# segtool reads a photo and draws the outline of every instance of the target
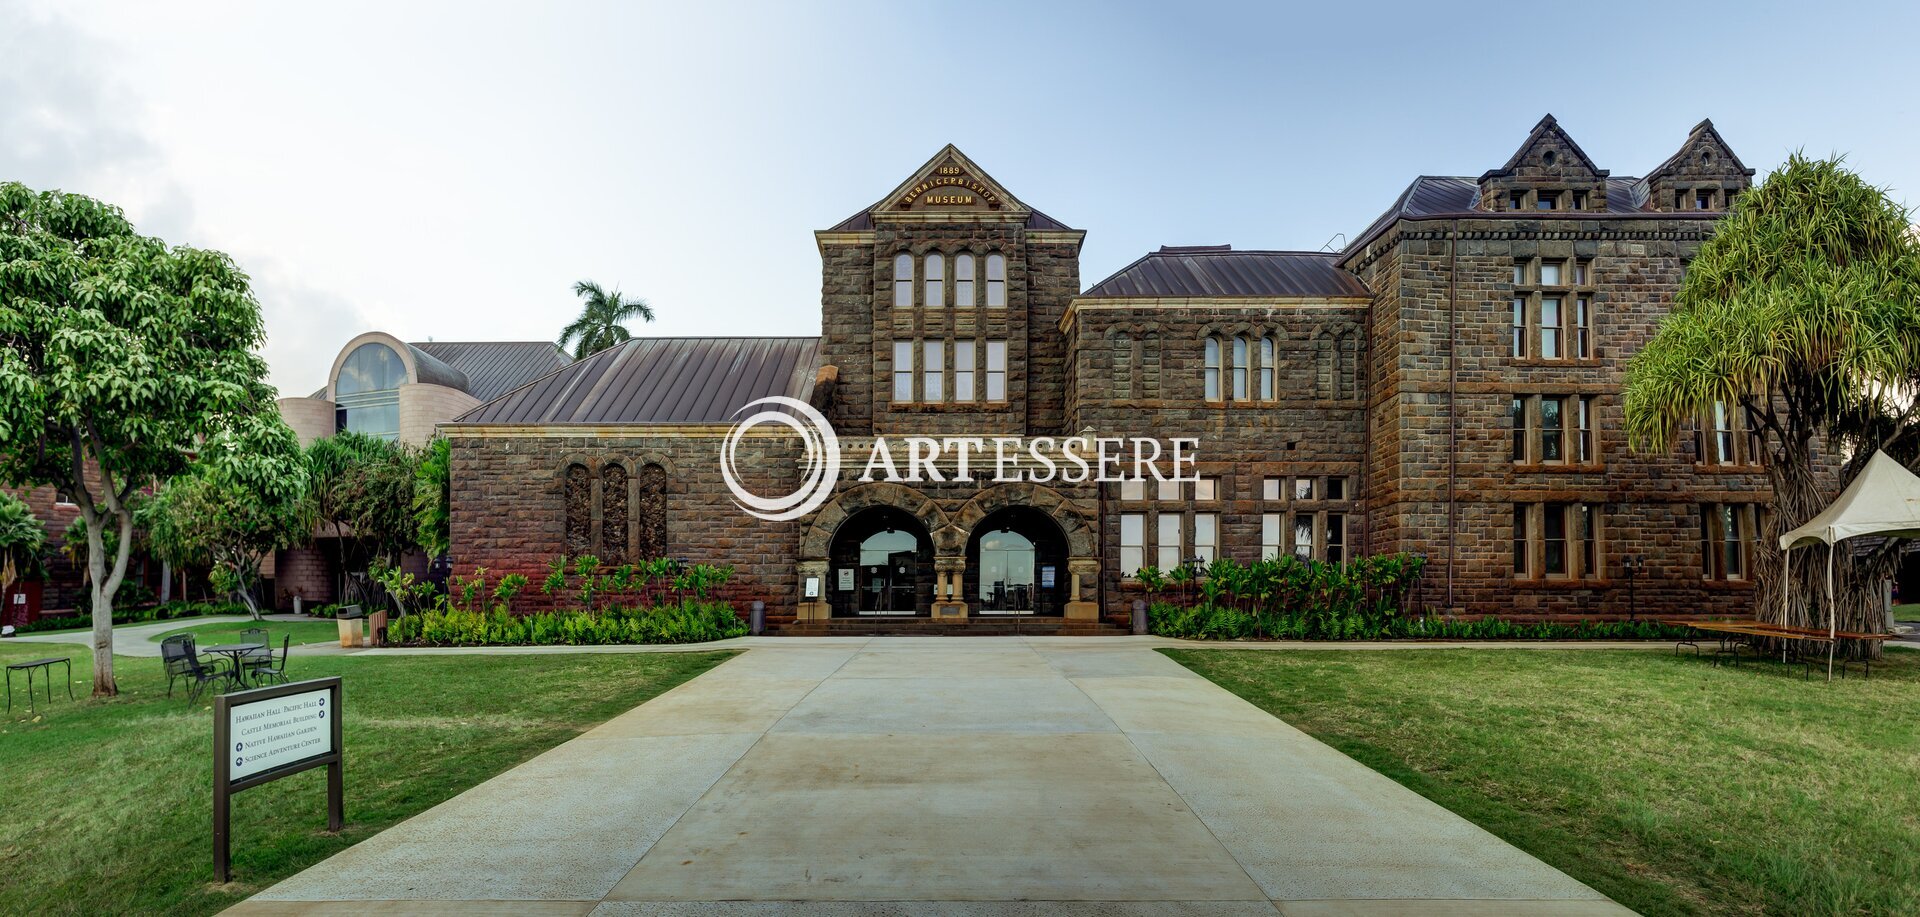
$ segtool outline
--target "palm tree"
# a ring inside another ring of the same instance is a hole
[[[1624,399],[1626,430],[1637,448],[1663,450],[1718,403],[1743,414],[1761,442],[1774,503],[1753,559],[1760,585],[1758,617],[1778,621],[1783,604],[1790,609],[1787,624],[1820,626],[1817,589],[1826,555],[1814,549],[1793,552],[1795,594],[1784,604],[1776,537],[1815,516],[1879,449],[1912,467],[1920,463],[1920,246],[1910,234],[1908,212],[1835,160],[1809,160],[1796,154],[1760,186],[1745,195],[1698,252],[1658,333],[1628,366]],[[1840,628],[1877,633],[1883,624],[1877,585],[1897,566],[1897,538],[1864,554],[1842,551],[1835,603]]]
[[[557,342],[563,349],[572,341],[576,343],[573,356],[578,359],[631,339],[631,333],[623,324],[635,318],[651,322],[654,318],[653,311],[644,299],[625,299],[617,288],[609,291],[594,282],[582,280],[574,284],[574,292],[586,302],[581,314],[564,329]]]

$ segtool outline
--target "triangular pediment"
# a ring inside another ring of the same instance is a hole
[[[900,220],[937,220],[944,215],[971,221],[985,219],[1013,222],[1024,221],[1031,211],[956,147],[949,143],[869,211],[875,221]]]
[[[1501,168],[1488,171],[1481,176],[1481,183],[1500,178],[1582,180],[1601,179],[1609,174],[1607,170],[1600,169],[1558,124],[1554,116],[1548,114],[1535,126],[1521,146]]]
[[[1745,166],[1713,125],[1709,118],[1694,126],[1680,150],[1646,175],[1649,181],[1665,177],[1754,176],[1755,170]]]

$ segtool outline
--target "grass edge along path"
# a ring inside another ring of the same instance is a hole
[[[1764,663],[1718,668],[1690,655],[1608,650],[1521,653],[1483,650],[1288,653],[1176,648],[1161,651],[1200,675],[1645,915],[1864,914],[1920,913],[1920,738],[1909,714],[1920,701],[1920,654],[1892,651],[1869,680],[1802,681],[1799,669]]]
[[[234,883],[214,884],[211,859],[211,701],[188,705],[181,687],[170,700],[158,658],[117,657],[121,697],[102,701],[89,699],[90,665],[85,647],[62,644],[0,644],[0,663],[49,656],[73,657],[74,702],[57,683],[52,704],[41,695],[38,721],[28,715],[16,672],[14,709],[0,721],[0,769],[10,788],[0,799],[0,913],[61,914],[136,913],[203,914],[217,912],[331,855],[539,754],[719,664],[736,652],[511,656],[293,657],[293,680],[340,674],[344,680],[347,828],[337,836],[326,834],[324,769],[316,769],[239,793],[234,798]]]

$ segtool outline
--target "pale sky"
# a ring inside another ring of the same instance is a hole
[[[1920,200],[1912,43],[1920,5],[1634,3],[1462,5],[967,3],[113,3],[0,0],[0,179],[89,194],[123,206],[145,233],[231,253],[251,276],[266,315],[273,382],[289,395],[320,387],[331,359],[353,334],[377,328],[410,340],[550,340],[578,309],[569,287],[586,277],[650,300],[660,317],[638,335],[818,334],[820,264],[811,234],[878,200],[948,141],[956,144],[1026,203],[1087,232],[1083,287],[1163,243],[1318,250],[1337,234],[1357,235],[1416,174],[1476,174],[1501,164],[1548,111],[1604,169],[1641,175],[1676,149],[1695,122],[1709,116],[1745,162],[1764,172],[1794,150],[1847,153],[1852,166],[1905,202]]]

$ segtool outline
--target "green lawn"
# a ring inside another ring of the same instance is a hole
[[[263,627],[268,633],[270,643],[277,653],[283,636],[291,634],[293,646],[339,642],[338,627],[334,620],[315,621],[215,622],[184,626],[150,638],[157,643],[169,636],[180,633],[194,633],[196,646],[201,647],[238,642],[244,630]]]
[[[214,913],[273,883],[547,749],[717,664],[732,653],[306,657],[294,652],[291,677],[344,676],[347,830],[336,836],[326,835],[324,769],[317,769],[240,793],[234,801],[234,883],[222,886],[211,882],[211,701],[189,706],[181,688],[170,700],[158,658],[116,658],[122,696],[105,702],[87,699],[91,665],[82,646],[0,643],[0,662],[50,655],[72,655],[77,702],[57,688],[51,705],[42,696],[39,720],[30,719],[20,696],[0,725],[0,912],[41,914]]]
[[[1644,914],[1920,914],[1920,734],[1912,715],[1920,705],[1920,653],[1894,649],[1868,680],[1802,681],[1798,669],[1758,663],[1716,668],[1703,659],[1655,651],[1430,650],[1395,652],[1167,650],[1180,663]]]

